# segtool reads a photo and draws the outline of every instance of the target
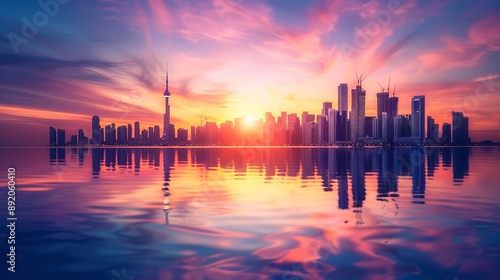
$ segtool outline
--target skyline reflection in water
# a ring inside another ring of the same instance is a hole
[[[496,161],[500,153],[498,148],[434,148],[77,148],[55,148],[6,151],[18,171],[18,195],[23,203],[19,205],[20,234],[23,238],[19,254],[19,276],[59,279],[118,279],[116,273],[141,279],[452,279],[494,279],[498,272],[499,254],[499,215]]]

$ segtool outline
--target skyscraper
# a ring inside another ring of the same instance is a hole
[[[195,126],[191,126],[191,133],[190,137],[191,143],[195,143],[196,141],[196,133],[195,129],[196,130]]]
[[[166,79],[166,87],[164,92],[165,104],[164,125],[164,144],[169,145],[173,139],[169,139],[169,136],[172,134],[169,132],[170,128],[170,108],[169,101],[170,95],[168,83],[168,66],[167,64]]]
[[[317,133],[318,131],[317,139],[317,143],[312,143],[315,144],[323,145],[326,144],[328,141],[328,129],[327,116],[325,115],[317,115]]]
[[[148,130],[144,129],[141,132],[141,137],[142,145],[147,145],[148,141],[149,141],[148,134]]]
[[[160,127],[157,125],[155,125],[153,129],[154,131],[154,143],[155,145],[159,145],[160,143]]]
[[[103,143],[103,136],[101,135],[101,131],[100,120],[99,116],[95,115],[92,118],[92,144],[96,144],[99,145]]]
[[[453,111],[452,114],[452,136],[451,140],[453,145],[465,145],[470,144],[470,140],[468,130],[469,123],[468,121],[468,117],[465,117],[463,113],[461,112],[457,112]]]
[[[388,116],[389,106],[389,94],[388,90],[387,92],[382,91],[382,92],[377,93],[377,124],[378,122],[377,129],[377,137],[381,138],[382,134],[382,114],[385,112]]]
[[[388,134],[389,128],[388,123],[389,121],[387,112],[383,112],[381,118],[381,123],[380,121],[381,127],[381,135],[380,135],[382,143],[387,143],[389,139],[388,140],[389,132]]]
[[[359,137],[365,136],[364,128],[365,122],[365,105],[366,91],[362,89],[362,79],[359,79],[356,88],[352,90],[351,95],[352,99],[351,108],[351,120],[350,124],[351,128],[351,142],[357,142]]]
[[[49,145],[52,146],[56,146],[57,143],[56,138],[56,129],[54,127],[50,127],[49,130]]]
[[[106,125],[105,128],[105,141],[106,145],[110,145],[112,144],[111,137],[111,125]]]
[[[328,114],[328,109],[331,109],[332,107],[332,102],[323,102],[323,104],[322,113],[320,114],[327,116]]]
[[[442,144],[451,144],[451,124],[447,123],[443,123],[442,128],[442,136],[440,142]]]
[[[154,128],[152,127],[148,127],[148,143],[149,145],[153,145],[154,143]]]
[[[439,127],[435,124],[435,120],[431,116],[427,116],[427,140],[428,140],[430,144],[435,144],[439,143]]]
[[[134,124],[134,141],[137,145],[140,141],[141,143],[141,137],[140,124],[137,120]]]
[[[127,124],[127,144],[131,144],[132,139],[132,135],[133,129],[132,131],[132,126],[131,124]]]
[[[65,138],[65,130],[63,129],[57,129],[57,134],[58,146],[65,146],[66,143]]]
[[[78,145],[84,145],[84,133],[83,129],[79,129],[78,132],[78,137],[77,141]]]
[[[337,140],[342,141],[347,141],[348,137],[347,138],[348,132],[347,126],[348,112],[348,88],[347,84],[343,83],[338,86],[338,103],[339,119],[337,120],[338,124],[338,127]]]
[[[116,133],[117,135],[116,127],[115,123],[112,123],[111,125],[110,136],[110,140],[112,145],[116,145],[116,141],[117,137],[115,136],[117,136]]]
[[[327,113],[328,113],[328,144],[332,145],[336,144],[337,136],[337,114],[338,116],[337,110],[330,108]]]
[[[294,145],[298,145],[302,142],[300,142],[301,138],[300,121],[296,113],[293,113],[288,115],[288,119],[287,124],[289,137],[288,142],[288,144]]]
[[[338,86],[338,110],[341,112],[347,112],[348,110],[348,85],[344,83],[343,83]]]
[[[387,118],[387,142],[392,143],[394,138],[394,118],[399,115],[398,114],[398,104],[399,98],[395,97],[395,93],[393,93],[393,97],[389,97],[389,104]]]
[[[122,125],[124,126],[119,126],[117,129],[117,144],[120,145],[125,145],[127,142],[127,126]]]
[[[412,98],[411,105],[412,114],[411,119],[411,137],[416,141],[423,144],[425,137],[425,96],[415,96]]]
[[[207,122],[205,123],[206,131],[206,144],[208,145],[212,145],[217,144],[218,139],[217,134],[218,136],[218,127],[216,122]]]

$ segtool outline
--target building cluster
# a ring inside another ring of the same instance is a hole
[[[411,114],[400,114],[398,110],[399,98],[382,88],[377,94],[377,112],[375,116],[366,116],[366,92],[362,86],[362,75],[357,81],[355,88],[351,90],[351,108],[348,110],[348,85],[342,82],[338,87],[338,105],[335,110],[332,102],[324,102],[319,116],[306,111],[301,114],[282,112],[277,118],[270,112],[265,112],[265,118],[256,121],[243,117],[219,124],[209,121],[201,122],[199,126],[191,126],[190,131],[180,127],[175,134],[175,126],[170,123],[170,107],[169,103],[170,93],[168,86],[168,71],[166,81],[166,88],[163,94],[165,101],[164,128],[162,134],[158,125],[141,130],[139,122],[116,127],[114,123],[101,128],[99,116],[92,116],[92,135],[90,139],[85,136],[82,129],[66,143],[65,130],[50,128],[50,146],[79,145],[271,145],[350,145],[357,144],[380,145],[419,145],[423,144],[436,145],[470,145],[468,118],[461,112],[452,112],[451,123],[443,123],[441,132],[433,117],[426,115],[425,104],[425,96],[421,95],[411,98]]]
[[[338,107],[333,109],[333,102],[324,102],[319,116],[306,111],[301,114],[283,112],[277,117],[273,116],[271,112],[266,112],[264,120],[253,121],[249,122],[243,117],[221,123],[219,127],[216,122],[207,122],[203,125],[191,128],[190,139],[189,143],[199,145],[342,145],[363,144],[396,145],[417,145],[421,144],[436,145],[470,145],[468,118],[460,112],[452,112],[452,123],[444,123],[440,132],[439,126],[431,116],[427,116],[425,112],[425,95],[415,96],[411,99],[411,114],[400,114],[398,110],[399,98],[383,89],[377,93],[377,112],[375,116],[366,116],[366,92],[361,85],[363,80],[359,78],[356,87],[351,90],[351,107],[348,111],[348,85],[343,83],[338,86]]]
[[[161,145],[164,140],[164,136],[160,134],[160,126],[158,125],[141,129],[140,122],[136,121],[133,125],[131,124],[116,126],[115,123],[109,124],[103,127],[101,126],[99,116],[96,115],[92,117],[92,134],[90,138],[84,135],[84,130],[79,128],[78,135],[72,135],[69,141],[65,141],[65,129],[56,129],[53,127],[49,127],[50,141],[50,146],[73,146],[102,145],[112,146],[115,145],[124,146],[143,145]]]

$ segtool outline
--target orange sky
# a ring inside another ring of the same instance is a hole
[[[488,139],[500,141],[499,116],[497,108],[500,103],[500,35],[497,31],[499,4],[494,1],[475,3],[421,3],[414,1],[360,1],[356,3],[338,3],[334,1],[305,1],[283,2],[219,0],[198,2],[148,0],[123,2],[105,1],[61,5],[59,12],[37,31],[36,36],[14,47],[11,33],[24,38],[22,17],[33,14],[41,8],[34,4],[11,4],[3,10],[9,11],[0,25],[7,37],[0,41],[0,129],[9,132],[9,137],[2,139],[0,145],[45,145],[48,138],[48,125],[67,129],[67,134],[75,134],[79,127],[90,133],[91,115],[98,114],[103,124],[115,123],[119,125],[140,121],[143,126],[162,124],[164,80],[167,61],[169,65],[172,122],[179,128],[199,124],[201,111],[211,121],[220,122],[244,115],[259,119],[268,111],[276,116],[282,111],[320,113],[322,102],[331,101],[337,109],[337,87],[339,83],[348,83],[350,90],[355,84],[355,71],[368,77],[363,84],[367,92],[367,116],[375,115],[378,81],[385,87],[391,76],[391,92],[396,85],[400,114],[410,113],[409,104],[412,96],[426,94],[426,113],[434,117],[437,123],[451,122],[451,111],[461,111],[470,118],[470,128],[473,141]]]

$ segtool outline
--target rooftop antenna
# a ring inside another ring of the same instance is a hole
[[[393,97],[395,96],[396,88],[396,86],[394,86]]]

